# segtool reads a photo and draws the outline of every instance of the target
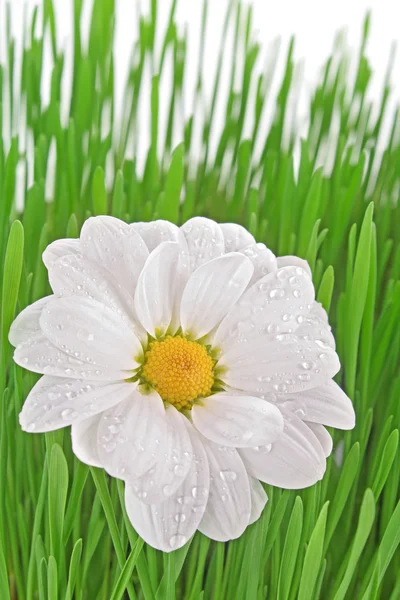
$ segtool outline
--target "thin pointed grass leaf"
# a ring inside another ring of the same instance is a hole
[[[4,357],[8,343],[7,340],[9,329],[14,317],[18,296],[22,268],[24,245],[24,232],[22,224],[18,221],[15,221],[10,229],[5,258],[2,285],[1,325],[1,353]]]
[[[82,553],[82,539],[80,538],[75,543],[72,551],[70,560],[67,587],[65,596],[65,600],[72,600],[76,583],[79,573],[78,574]]]
[[[314,590],[316,585],[323,557],[323,549],[326,524],[329,502],[326,502],[321,510],[308,544],[304,560],[298,595],[298,600],[306,600],[313,597]]]
[[[138,555],[141,553],[143,546],[143,540],[140,538],[138,538],[135,545],[132,550],[123,568],[116,584],[113,590],[110,600],[121,600],[125,592],[129,582],[132,578],[132,574],[135,567]]]
[[[283,550],[282,554],[278,585],[278,593],[277,600],[287,600],[291,590],[291,585],[298,554],[303,524],[303,506],[301,498],[297,496],[295,502],[288,526]]]
[[[107,193],[105,185],[105,177],[103,169],[98,165],[94,173],[92,184],[92,201],[93,211],[94,215],[107,215]]]
[[[53,443],[50,454],[48,457],[49,466],[48,487],[48,504],[50,543],[51,552],[57,565],[58,564],[60,570],[64,560],[64,555],[63,532],[68,483],[68,466],[62,449],[57,443]],[[62,571],[57,575],[61,580],[64,575]],[[51,569],[54,570],[54,565]]]
[[[385,445],[378,471],[371,487],[375,497],[376,501],[378,500],[384,487],[397,453],[399,438],[399,432],[396,428],[390,435]]]
[[[319,286],[317,299],[323,306],[329,314],[332,299],[332,295],[334,287],[334,269],[331,264],[325,271],[322,278],[321,282]]]
[[[338,589],[334,596],[334,600],[342,600],[344,599],[353,577],[359,560],[371,531],[375,517],[375,502],[373,494],[371,490],[367,489],[364,495],[360,510],[357,528],[352,544],[351,551],[346,565],[345,572]]]

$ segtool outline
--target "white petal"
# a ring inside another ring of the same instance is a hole
[[[77,458],[82,462],[90,466],[98,467],[102,467],[101,461],[98,453],[97,434],[97,430],[100,418],[98,414],[92,417],[76,423],[72,424],[71,429],[72,449]]]
[[[90,416],[101,412],[123,401],[131,392],[133,384],[124,382],[106,383],[49,376],[44,375],[35,385],[30,392],[23,406],[19,418],[22,429],[26,431],[45,432],[65,427],[75,422],[86,419]]]
[[[278,269],[289,266],[294,266],[299,267],[305,270],[311,278],[312,274],[310,267],[307,261],[296,256],[285,256],[281,257],[277,257]]]
[[[70,297],[68,298],[54,299],[48,302],[40,317],[40,325],[44,333],[52,343],[71,356],[92,365],[99,365],[106,366],[112,369],[120,369],[129,371],[137,368],[138,364],[135,359],[142,353],[142,347],[129,322],[120,315],[98,302],[82,297]]]
[[[55,262],[49,270],[49,282],[55,294],[59,297],[80,296],[98,301],[114,311],[125,316],[132,314],[133,302],[133,297],[128,294],[125,289],[121,287],[111,273],[104,269],[99,265],[81,256],[73,256],[69,255],[61,258]]]
[[[183,261],[179,244],[172,242],[166,242],[161,244],[151,253],[139,278],[135,296],[135,307],[138,318],[145,329],[153,336],[164,334],[170,327],[174,334],[178,326],[178,309],[183,288],[188,276],[188,265]]]
[[[108,216],[90,217],[83,225],[80,238],[82,254],[87,258],[96,262],[115,276],[119,282],[133,295],[137,280],[148,256],[148,249],[140,235],[131,227],[118,219]]]
[[[225,246],[225,251],[226,253],[238,251],[245,247],[255,243],[255,240],[251,233],[246,230],[243,226],[233,223],[224,223],[219,225],[223,234]]]
[[[249,287],[270,273],[277,271],[277,260],[274,254],[262,243],[256,243],[241,249],[240,252],[249,258],[253,264],[254,270],[253,275],[249,283]]]
[[[334,381],[330,380],[322,385],[306,391],[297,393],[292,396],[280,396],[278,401],[285,402],[285,406],[292,412],[299,411],[302,419],[332,427],[345,430],[354,428],[355,424],[355,415],[353,406],[351,401],[341,388]]]
[[[193,271],[203,264],[222,255],[225,249],[224,238],[221,228],[217,223],[209,219],[202,217],[194,217],[186,222],[181,228],[185,236],[191,258],[191,269]]]
[[[18,345],[14,353],[14,361],[22,367],[36,373],[76,379],[83,379],[99,381],[113,381],[124,380],[132,374],[118,369],[111,369],[103,366],[95,365],[91,365],[68,355],[53,344],[42,334],[39,334],[27,342]]]
[[[192,464],[192,447],[189,435],[185,424],[186,418],[171,405],[167,405],[165,412],[165,421],[166,429],[165,440],[159,450],[156,462],[153,467],[131,485],[132,489],[142,501],[148,504],[156,504],[165,498],[174,495],[185,479]]]
[[[231,253],[215,259],[199,267],[191,276],[184,290],[181,303],[180,320],[183,331],[191,334],[194,339],[202,337],[213,329],[238,300],[248,284],[253,272],[253,267],[248,258],[238,253]]]
[[[130,227],[134,229],[141,236],[150,252],[151,252],[160,244],[167,241],[178,242],[182,247],[187,249],[187,246],[185,238],[180,228],[166,220],[157,220],[150,222],[139,222],[131,224]]]
[[[187,420],[186,426],[190,435],[193,452],[193,467],[179,489],[174,496],[167,499],[158,504],[149,505],[139,500],[130,487],[126,484],[125,495],[126,509],[133,526],[141,537],[149,544],[155,548],[167,552],[175,550],[183,546],[195,532],[203,516],[208,499],[210,480],[208,462],[206,453],[198,435]]]
[[[337,373],[341,367],[337,354],[330,348],[321,348],[316,342],[305,340],[299,340],[294,334],[283,334],[271,339],[257,339],[246,344],[236,345],[226,352],[218,362],[218,366],[224,369],[223,382],[237,389],[256,392],[260,394],[268,392],[290,394],[310,389],[323,384]]]
[[[284,267],[284,268],[266,275],[243,294],[237,303],[222,321],[215,334],[213,342],[216,346],[224,349],[235,343],[241,343],[245,340],[254,339],[262,335],[281,333],[294,330],[308,313],[314,300],[314,288],[311,280],[305,271],[298,267]]]
[[[9,333],[9,340],[12,345],[16,346],[25,342],[36,336],[41,334],[39,319],[43,309],[52,296],[47,296],[26,307],[15,319],[11,326]]]
[[[225,541],[237,538],[242,534],[249,522],[251,511],[251,499],[249,478],[243,463],[237,451],[233,448],[222,447],[208,440],[203,439],[203,444],[206,451],[209,465],[211,482],[208,503],[202,520],[198,529],[204,534],[217,541]]]
[[[195,403],[192,409],[192,417],[195,427],[207,438],[218,444],[236,447],[252,447],[273,442],[283,432],[283,418],[278,408],[263,399],[249,396],[233,396],[228,393],[218,393]]]
[[[307,425],[312,431],[319,441],[324,451],[326,457],[330,456],[333,447],[333,443],[332,438],[326,429],[321,424],[311,423],[307,422]]]
[[[110,475],[132,482],[152,468],[164,447],[166,434],[164,405],[159,395],[154,391],[145,395],[134,389],[127,399],[102,414],[98,430],[99,455],[103,465]]]
[[[299,489],[313,485],[323,477],[326,467],[325,457],[321,444],[307,425],[294,415],[285,412],[285,428],[283,434],[273,444],[253,449],[243,449],[239,451],[250,474],[260,480],[275,486],[290,489]]]
[[[68,255],[72,255],[79,254],[80,250],[80,239],[59,239],[48,245],[43,253],[42,258],[45,265],[48,269],[61,257]]]
[[[256,479],[250,476],[249,477],[251,497],[251,513],[249,521],[249,526],[253,523],[258,520],[268,500],[268,497],[261,483]]]

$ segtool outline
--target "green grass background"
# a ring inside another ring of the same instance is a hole
[[[398,428],[400,421],[400,210],[399,206],[400,144],[400,110],[385,115],[391,88],[389,71],[376,112],[368,98],[371,69],[365,54],[370,18],[365,19],[356,78],[350,79],[346,54],[339,44],[325,63],[320,80],[315,84],[309,108],[309,128],[301,144],[299,171],[293,166],[297,126],[285,127],[295,64],[293,42],[286,50],[286,65],[276,97],[270,97],[273,62],[262,72],[254,68],[260,49],[253,36],[251,8],[233,2],[227,12],[210,99],[205,97],[202,49],[206,43],[205,26],[212,2],[204,2],[198,77],[193,113],[183,124],[180,109],[189,38],[177,31],[174,0],[168,23],[161,23],[164,33],[161,55],[154,52],[158,2],[152,0],[150,15],[141,17],[127,84],[121,124],[114,122],[114,0],[95,0],[87,50],[82,47],[80,24],[83,0],[71,0],[74,12],[74,73],[69,125],[63,126],[60,114],[65,57],[56,44],[63,32],[56,31],[53,0],[43,0],[43,24],[51,33],[54,65],[51,76],[50,105],[42,106],[40,87],[43,74],[43,39],[33,37],[38,13],[26,22],[20,97],[14,97],[16,41],[11,37],[9,18],[2,26],[8,58],[0,70],[0,118],[2,131],[18,121],[18,105],[25,100],[27,126],[34,139],[34,183],[27,184],[26,131],[12,138],[9,149],[0,136],[1,392],[0,431],[0,600],[64,599],[115,600],[123,598],[153,600],[185,599],[302,600],[398,600],[400,596],[400,528]],[[18,413],[36,376],[14,365],[7,334],[15,313],[50,291],[40,254],[49,242],[60,237],[77,237],[86,217],[107,213],[128,221],[167,219],[179,224],[195,214],[242,224],[277,254],[296,254],[309,260],[319,299],[330,313],[342,366],[338,380],[356,404],[357,428],[349,432],[331,431],[341,464],[331,456],[324,480],[300,493],[267,487],[269,501],[263,515],[239,540],[217,544],[198,533],[185,547],[166,556],[143,544],[129,523],[124,508],[122,483],[82,464],[72,456],[69,430],[32,436],[19,430]],[[146,68],[151,70],[149,146],[143,174],[138,171],[136,125],[141,118],[138,100]],[[233,31],[235,52],[244,61],[231,61],[227,93],[220,85],[226,31]],[[216,102],[223,102],[224,118],[215,153],[210,151],[210,140],[216,125]],[[261,133],[260,122],[267,101],[275,106],[275,118],[266,133]],[[159,85],[168,55],[172,57],[171,95]],[[111,107],[112,131],[101,138],[101,117],[106,105]],[[385,116],[392,127],[380,153],[376,148]],[[332,169],[317,168],[324,146],[331,150]],[[112,189],[105,185],[106,158],[111,152],[113,168]],[[173,130],[177,124],[184,128],[184,142],[173,149]],[[195,133],[193,117],[205,105],[205,118],[200,132]],[[160,135],[159,112],[167,106],[166,136]],[[252,136],[243,135],[245,118],[254,119]],[[48,167],[56,149],[54,190]],[[332,119],[339,123],[339,136],[332,138]],[[15,197],[24,196],[24,210],[16,209]]]

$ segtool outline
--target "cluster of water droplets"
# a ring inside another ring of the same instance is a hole
[[[56,427],[63,423],[67,426],[78,417],[82,419],[88,418],[100,411],[97,401],[97,396],[96,389],[87,382],[78,380],[63,380],[58,384],[54,384],[49,387],[45,385],[36,393],[36,401],[29,405],[29,412],[25,414],[24,419],[28,418],[27,415],[34,418],[25,426],[27,430],[32,432],[39,428],[44,424]]]

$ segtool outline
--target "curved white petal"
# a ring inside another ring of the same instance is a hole
[[[124,400],[131,392],[133,384],[121,382],[105,383],[92,381],[72,379],[44,375],[35,385],[30,392],[23,406],[19,419],[22,429],[26,431],[45,432],[65,427],[75,422],[80,421],[106,410]]]
[[[149,253],[146,245],[140,235],[123,221],[109,216],[90,217],[83,225],[80,238],[80,242],[82,254],[87,258],[97,263],[114,275],[120,284],[124,287],[133,295],[138,277],[144,265]]]
[[[272,404],[260,398],[248,396],[232,396],[231,394],[222,392],[208,397],[195,404],[192,409],[192,417],[195,427],[207,438],[215,443],[235,447],[252,447],[273,442],[283,432],[283,418],[279,409]]]
[[[262,243],[255,243],[241,249],[240,252],[249,258],[253,264],[254,270],[253,275],[249,283],[249,287],[270,273],[277,271],[277,260],[274,254]]]
[[[61,297],[80,296],[98,301],[114,311],[125,316],[125,318],[132,313],[133,303],[133,298],[126,291],[116,280],[111,273],[104,269],[98,264],[87,259],[82,256],[68,255],[57,260],[49,270],[49,282],[56,296]]]
[[[130,485],[140,500],[148,504],[155,504],[173,495],[182,484],[192,466],[192,444],[185,424],[186,418],[171,405],[167,405],[165,412],[165,424],[166,428],[165,439],[158,453],[155,464],[142,476]]]
[[[283,434],[272,444],[265,446],[261,446],[257,449],[240,449],[240,454],[249,473],[258,479],[275,486],[290,489],[299,489],[313,485],[323,477],[326,467],[326,462],[323,448],[314,434],[309,427],[293,414],[284,413],[285,425]]]
[[[100,303],[83,297],[68,297],[70,298],[51,299],[43,310],[40,319],[40,325],[43,332],[51,342],[69,355],[89,364],[106,366],[112,369],[133,370],[139,365],[134,358],[141,355],[142,347],[131,326],[127,319]]]
[[[14,353],[14,361],[19,365],[24,368],[37,373],[61,377],[66,377],[76,379],[83,379],[99,381],[121,381],[131,376],[131,372],[124,371],[118,368],[113,369],[103,366],[86,363],[67,354],[54,345],[42,334],[36,334],[38,335],[28,341],[18,345]]]
[[[135,300],[135,307],[138,318],[145,329],[154,337],[164,334],[170,328],[174,334],[178,326],[179,305],[183,288],[187,280],[188,272],[188,266],[183,260],[179,244],[172,242],[166,242],[161,244],[151,253],[139,278],[136,289]]]
[[[238,300],[247,286],[253,272],[253,268],[249,259],[238,253],[232,253],[217,258],[199,267],[191,276],[183,292],[180,310],[180,320],[183,331],[190,334],[195,340],[202,337],[213,329]]]
[[[101,461],[98,453],[97,432],[100,416],[96,415],[94,416],[79,422],[72,424],[71,429],[72,448],[75,455],[80,461],[90,466],[98,467],[102,467]]]
[[[258,520],[268,500],[268,497],[261,483],[256,479],[250,476],[249,477],[251,497],[251,513],[249,521],[249,526],[253,523]]]
[[[321,424],[311,423],[307,422],[307,425],[312,431],[319,441],[324,451],[325,457],[329,457],[332,451],[333,445],[332,438],[327,430]]]
[[[167,552],[175,550],[183,546],[195,532],[203,516],[209,493],[210,479],[208,461],[203,445],[198,435],[187,420],[186,426],[190,436],[193,452],[193,467],[189,472],[182,485],[174,495],[160,503],[149,505],[139,500],[130,487],[126,484],[125,499],[127,513],[133,526],[141,537],[149,544],[155,548]]]
[[[165,411],[163,403],[159,395],[154,391],[145,395],[138,390],[132,389],[131,394],[122,402],[102,414],[101,420],[98,428],[98,450],[103,466],[110,475],[132,482],[152,468],[163,450],[166,438]]]
[[[251,511],[251,496],[249,479],[244,465],[237,451],[233,448],[220,446],[208,440],[202,440],[207,456],[209,465],[211,482],[209,498],[203,518],[198,529],[204,534],[217,541],[226,541],[239,537],[246,528],[249,522]]]
[[[351,401],[342,389],[333,380],[329,380],[328,382],[303,392],[299,392],[291,396],[279,396],[279,402],[284,402],[284,406],[292,412],[299,411],[301,418],[309,422],[313,422],[340,429],[352,429],[355,425],[355,412]]]
[[[134,229],[143,239],[150,253],[151,252],[162,243],[170,241],[179,243],[183,248],[187,248],[186,241],[184,236],[180,228],[171,222],[164,220],[157,220],[150,222],[139,222],[131,224],[130,227]]]
[[[53,242],[47,246],[42,255],[42,259],[47,269],[48,269],[61,257],[68,255],[76,255],[80,253],[80,239],[60,239]]]
[[[289,256],[277,257],[278,269],[289,266],[294,266],[299,267],[306,271],[311,279],[312,273],[310,267],[307,261],[296,256],[287,255]]]
[[[256,392],[260,394],[271,392],[276,393],[290,394],[307,390],[323,384],[337,373],[341,367],[337,354],[330,348],[321,348],[316,342],[305,340],[300,340],[293,334],[283,334],[271,339],[257,339],[246,344],[236,345],[225,353],[219,361],[218,366],[224,368],[223,381],[227,384],[239,390]]]
[[[194,217],[186,222],[181,228],[187,242],[188,250],[190,255],[191,269],[193,271],[203,264],[224,254],[225,249],[224,238],[221,228],[217,223],[209,219],[202,217]]]
[[[265,276],[245,292],[236,304],[223,320],[214,335],[213,344],[224,349],[233,344],[237,344],[266,335],[292,331],[302,322],[309,311],[315,295],[314,288],[311,280],[305,271],[299,267],[285,267]]]
[[[15,347],[20,344],[25,343],[35,336],[40,335],[41,331],[39,321],[43,308],[52,297],[53,296],[47,296],[37,301],[20,312],[11,325],[8,338],[11,344]]]
[[[224,223],[219,225],[224,236],[225,251],[226,253],[238,251],[252,244],[255,244],[255,240],[251,233],[246,230],[243,226],[233,223]]]

